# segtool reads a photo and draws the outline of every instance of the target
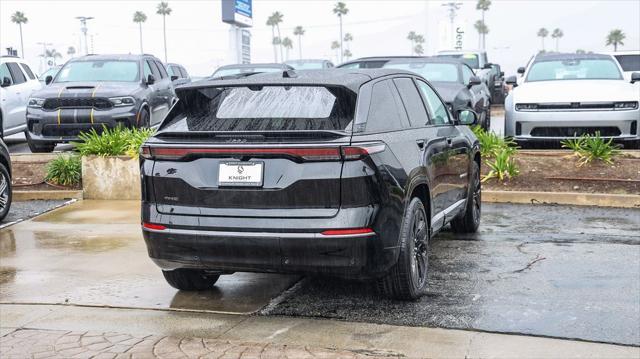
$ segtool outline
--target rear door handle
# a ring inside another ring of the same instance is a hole
[[[421,149],[419,150],[423,150],[425,145],[425,141],[423,140],[416,140],[416,142],[417,146]]]
[[[449,147],[450,146],[451,148],[452,144],[453,139],[451,138],[447,138],[446,141]]]

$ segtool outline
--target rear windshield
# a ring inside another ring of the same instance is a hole
[[[253,86],[247,87],[202,88],[180,91],[180,100],[165,120],[160,130],[164,132],[214,131],[313,131],[320,130],[343,131],[350,130],[355,111],[355,94],[348,90],[336,87],[306,86]]]
[[[471,54],[440,54],[436,56],[440,57],[451,58],[455,59],[459,59],[470,67],[474,69],[479,69],[479,60],[478,55],[469,53]]]
[[[640,54],[636,55],[615,55],[615,57],[618,61],[624,72],[640,71]]]
[[[405,63],[393,62],[385,65],[384,68],[402,69],[414,72],[420,75],[429,81],[436,82],[459,82],[457,65],[453,64],[418,62],[409,62]]]

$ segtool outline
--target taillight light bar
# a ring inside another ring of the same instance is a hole
[[[353,146],[317,147],[244,147],[237,148],[219,147],[208,147],[204,148],[190,147],[162,147],[142,146],[140,150],[140,156],[146,159],[167,160],[178,160],[193,156],[207,155],[210,156],[229,156],[238,155],[242,156],[273,157],[284,156],[306,161],[324,161],[355,160],[363,158],[371,154],[384,151],[385,145],[380,143]]]

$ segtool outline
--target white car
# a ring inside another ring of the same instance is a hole
[[[640,121],[640,87],[624,80],[620,66],[612,56],[599,54],[549,54],[536,56],[528,66],[523,76],[524,80],[519,85],[516,76],[510,77],[506,82],[514,87],[505,100],[505,136],[514,138],[518,143],[553,141],[599,132],[602,137],[615,139],[625,144],[625,147],[638,147],[640,140],[638,125]],[[633,73],[631,82],[640,81],[640,73]]]
[[[10,56],[2,56],[0,59],[0,121],[0,136],[3,137],[22,132],[26,129],[26,109],[29,98],[34,91],[41,88],[41,84],[28,65],[21,58]]]
[[[622,68],[623,74],[626,80],[631,81],[631,74],[634,72],[640,72],[640,49],[635,51],[622,51],[607,53],[616,59]]]

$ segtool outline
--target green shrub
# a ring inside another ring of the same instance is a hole
[[[515,154],[517,147],[515,142],[511,139],[506,139],[492,132],[487,132],[479,126],[474,126],[472,129],[480,144],[481,157],[486,158],[495,157],[497,153],[506,150],[511,154]]]
[[[621,153],[619,145],[613,144],[613,139],[606,140],[601,137],[599,132],[596,132],[595,135],[584,135],[575,139],[569,139],[561,142],[563,147],[571,149],[578,158],[578,165],[581,166],[589,163],[595,160],[599,160],[609,164],[613,163],[614,158]]]
[[[66,186],[74,186],[79,184],[81,180],[81,160],[80,156],[74,155],[60,155],[47,165],[47,173],[45,179],[48,182],[59,185]]]
[[[485,162],[490,169],[490,171],[482,180],[483,183],[492,178],[496,178],[502,182],[509,179],[513,178],[519,174],[519,170],[513,158],[511,156],[514,154],[508,149],[502,149],[501,151],[496,153],[495,158],[491,161],[487,161]]]
[[[111,156],[117,156],[128,155],[134,159],[138,157],[138,152],[141,145],[144,141],[154,133],[154,129],[130,129],[118,126],[117,128],[110,129],[105,126],[100,134],[93,128],[91,131],[82,133],[78,136],[81,142],[74,142],[75,149],[82,155]]]

